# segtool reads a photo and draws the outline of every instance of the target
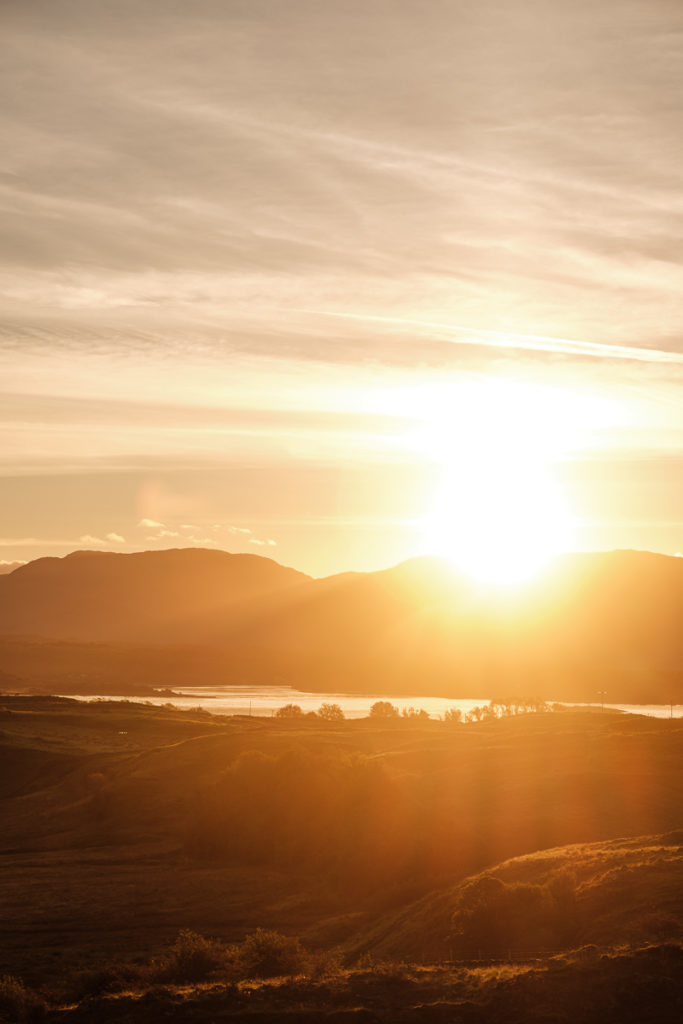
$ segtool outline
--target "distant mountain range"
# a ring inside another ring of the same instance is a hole
[[[562,556],[543,576],[517,590],[487,591],[460,577],[446,560],[424,557],[374,573],[348,573],[317,580],[261,556],[195,549],[125,554],[79,551],[63,558],[41,558],[0,577],[0,688],[68,691],[138,693],[150,686],[283,683],[307,690],[487,697],[534,694],[549,699],[595,698],[598,690],[608,690],[608,701],[683,702],[683,559],[643,552],[626,551]]]

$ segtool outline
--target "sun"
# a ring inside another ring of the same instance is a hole
[[[576,522],[566,497],[555,478],[554,467],[572,440],[578,422],[576,403],[557,392],[517,382],[485,380],[450,390],[447,404],[432,393],[421,431],[420,447],[437,465],[438,482],[421,525],[425,549],[448,556],[459,570],[485,585],[511,586],[532,578],[557,555],[571,548]]]
[[[507,459],[501,462],[487,453],[484,457],[453,466],[444,476],[434,498],[432,510],[426,518],[424,527],[430,548],[449,557],[459,570],[482,583],[507,586],[524,582],[537,574],[557,555],[571,546],[572,521],[555,485],[543,468]]]

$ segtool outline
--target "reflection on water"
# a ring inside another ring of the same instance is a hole
[[[373,704],[380,700],[389,701],[401,711],[411,707],[424,709],[432,718],[440,718],[448,708],[459,709],[464,715],[475,707],[488,704],[489,698],[455,700],[439,697],[381,695],[377,694],[313,693],[282,686],[245,687],[241,686],[221,686],[217,687],[183,687],[181,696],[160,695],[148,698],[137,698],[138,702],[146,701],[159,706],[170,703],[180,708],[202,708],[217,714],[250,714],[256,716],[271,716],[281,707],[290,703],[299,705],[304,712],[317,711],[322,703],[337,703],[347,718],[361,718],[367,716]],[[662,718],[683,716],[683,705],[644,704],[606,704],[604,708]],[[121,700],[121,697],[68,695],[80,700]],[[561,702],[564,706],[601,708],[599,701],[593,704]]]

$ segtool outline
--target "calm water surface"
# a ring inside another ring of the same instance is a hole
[[[424,709],[432,718],[440,718],[447,709],[456,708],[464,714],[476,707],[488,704],[489,698],[455,700],[439,697],[409,696],[397,696],[382,694],[313,693],[286,687],[259,686],[255,687],[233,686],[214,687],[181,687],[183,697],[156,696],[148,698],[139,698],[135,702],[147,701],[156,705],[171,703],[180,708],[202,708],[217,714],[251,714],[255,716],[272,716],[281,707],[290,703],[299,705],[304,712],[317,711],[323,702],[339,704],[347,718],[365,718],[375,702],[381,700],[389,701],[401,711],[411,707]],[[605,703],[604,708],[662,718],[683,716],[683,705],[673,705],[673,712],[669,705],[653,704],[642,705]],[[96,696],[68,695],[80,700],[121,700],[110,696]],[[590,706],[600,708],[599,701],[593,704],[561,702],[566,706],[575,707]]]

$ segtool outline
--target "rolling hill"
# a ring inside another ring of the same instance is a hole
[[[15,570],[0,580],[0,635],[29,635],[69,641],[157,643],[201,642],[219,636],[229,618],[250,608],[253,602],[266,602],[272,595],[309,579],[303,574],[263,557],[202,549],[181,549],[127,554],[79,550],[63,558],[41,558]]]
[[[373,719],[340,722],[232,717],[124,702],[79,702],[57,697],[5,697],[0,703],[0,903],[3,908],[0,948],[0,1018],[11,1021],[79,1022],[216,1021],[406,1021],[609,1022],[679,1021],[681,1004],[681,723],[613,713],[562,712],[526,715],[469,725],[401,720],[392,727]],[[256,971],[235,961],[235,953],[254,932],[300,942],[312,955],[297,966]]]
[[[548,699],[581,699],[607,688],[611,701],[683,701],[683,559],[632,551],[569,555],[560,558],[541,577],[517,590],[487,591],[458,576],[445,560],[420,557],[383,571],[314,579],[259,556],[188,549],[130,554],[76,552],[64,558],[39,559],[0,578],[0,685],[18,690],[27,684],[73,692],[116,686],[119,693],[149,685],[285,683],[304,689],[471,696],[538,695]]]

